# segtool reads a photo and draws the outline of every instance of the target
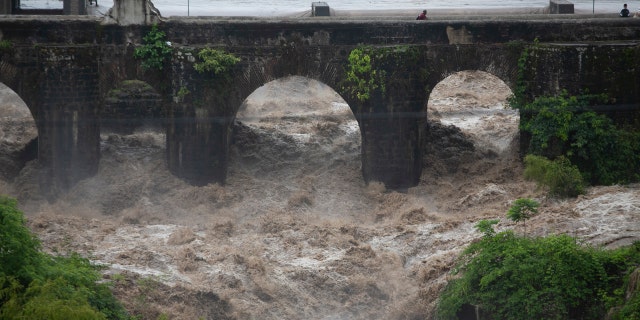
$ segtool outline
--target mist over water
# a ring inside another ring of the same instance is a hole
[[[517,113],[505,108],[510,89],[498,79],[484,72],[460,72],[437,85],[425,105],[430,122],[422,176],[419,185],[404,192],[388,191],[382,183],[365,184],[361,175],[360,130],[348,105],[330,87],[309,78],[291,77],[271,81],[248,97],[236,116],[227,183],[194,188],[167,172],[163,132],[142,128],[127,136],[103,131],[101,138],[102,157],[97,175],[80,182],[58,200],[50,204],[39,197],[37,160],[28,162],[15,179],[0,181],[0,193],[18,197],[32,228],[42,240],[46,250],[61,253],[75,251],[109,267],[104,274],[156,279],[166,288],[150,293],[146,305],[137,304],[139,292],[129,286],[116,285],[117,295],[130,310],[156,320],[161,311],[172,318],[303,319],[389,319],[430,318],[440,290],[444,287],[458,252],[479,236],[472,226],[481,219],[500,219],[499,230],[516,227],[504,218],[511,201],[525,196],[541,200],[541,214],[527,222],[527,233],[534,235],[567,232],[593,243],[614,246],[637,240],[640,233],[640,187],[594,187],[582,198],[563,200],[549,199],[530,182],[522,180],[522,170],[517,151]],[[1,107],[0,110],[14,110],[27,107]],[[220,300],[229,305],[227,309],[219,307]],[[5,140],[18,140],[5,134]]]

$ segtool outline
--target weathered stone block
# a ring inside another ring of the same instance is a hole
[[[87,14],[86,5],[87,0],[63,0],[63,11],[65,15],[85,15]]]
[[[12,1],[10,0],[0,0],[0,14],[11,14],[12,12]]]
[[[325,2],[312,2],[312,16],[330,16],[330,10],[329,5]]]
[[[550,0],[549,9],[550,13],[553,14],[573,14],[574,12],[574,4],[566,0]]]

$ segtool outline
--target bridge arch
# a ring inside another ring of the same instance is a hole
[[[322,82],[302,76],[287,76],[269,82],[254,91],[243,103],[236,114],[230,156],[228,181],[232,183],[240,179],[254,179],[256,184],[264,184],[264,188],[270,189],[281,198],[286,198],[288,190],[298,190],[307,196],[313,194],[313,183],[333,184],[342,179],[362,179],[360,172],[360,131],[355,117],[351,109],[337,92]]]
[[[113,88],[108,91],[101,109],[100,122],[100,126],[101,132],[110,131],[127,134],[131,133],[144,126],[150,128],[158,129],[161,127],[160,122],[164,116],[162,113],[162,100],[161,96],[151,85],[144,81],[135,79],[128,79],[120,82]]]
[[[259,54],[240,52],[231,52],[242,60],[228,78],[222,77],[209,78],[203,74],[194,77],[192,66],[186,63],[179,66],[183,70],[187,70],[188,74],[173,75],[190,80],[182,82],[190,92],[184,100],[173,104],[168,116],[170,122],[167,127],[167,150],[168,164],[170,171],[195,185],[205,185],[212,182],[226,183],[229,160],[229,150],[233,136],[233,126],[237,112],[245,99],[261,87],[275,80],[296,76],[328,86],[337,94],[342,65],[346,54],[344,50],[331,50],[326,47],[310,47],[307,39],[296,33],[292,37],[279,40],[275,55],[263,52]],[[183,123],[178,119],[186,117],[194,119]],[[311,55],[318,59],[308,59]],[[312,37],[321,37],[316,34]]]
[[[426,49],[436,51],[427,53],[428,57],[432,55],[437,56],[437,60],[430,60],[431,64],[431,71],[429,83],[431,89],[448,77],[459,72],[470,70],[480,71],[485,72],[501,80],[512,92],[516,90],[519,68],[517,61],[521,53],[517,49],[507,50],[501,45],[484,45],[480,46],[475,45],[461,45],[430,48]]]
[[[240,98],[245,98],[252,94],[255,90],[274,80],[291,76],[298,76],[316,80],[330,87],[339,92],[339,84],[343,69],[343,65],[346,60],[348,52],[344,50],[331,50],[322,47],[310,48],[302,36],[294,35],[292,39],[280,40],[285,42],[278,55],[265,57],[253,56],[245,56],[239,54],[244,60],[242,75],[237,79]]]
[[[508,107],[508,98],[514,94],[507,84],[499,78],[485,71],[471,70],[466,70],[451,74],[436,85],[432,91],[427,106],[427,113],[429,120],[439,122],[444,125],[452,125],[458,128],[474,142],[475,146],[484,149],[489,149],[499,153],[507,149],[518,135],[519,115],[518,111]]]
[[[35,120],[31,111],[21,97],[14,91],[3,83],[0,83],[0,148],[4,151],[0,158],[0,177],[11,180],[16,177],[27,162],[37,158],[37,145],[38,131]]]

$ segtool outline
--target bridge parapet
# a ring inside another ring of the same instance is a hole
[[[550,13],[553,14],[573,14],[574,12],[574,4],[566,0],[550,0],[549,9]]]

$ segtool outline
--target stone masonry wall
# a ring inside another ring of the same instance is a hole
[[[125,80],[141,80],[150,85],[161,99],[160,107],[166,114],[168,165],[172,172],[194,183],[224,182],[232,121],[241,102],[258,87],[281,76],[298,75],[316,79],[330,86],[346,99],[360,123],[363,134],[362,158],[364,180],[380,180],[390,187],[404,188],[416,184],[420,175],[423,113],[431,88],[452,73],[469,69],[486,71],[499,77],[513,88],[517,83],[518,61],[524,48],[532,48],[536,55],[526,69],[526,90],[531,96],[557,92],[561,87],[574,92],[588,87],[591,92],[607,91],[621,104],[637,108],[640,97],[638,46],[640,35],[640,19],[544,19],[533,17],[513,19],[430,21],[367,21],[296,19],[289,20],[233,19],[170,19],[159,24],[174,49],[172,61],[162,71],[145,71],[133,56],[134,47],[141,45],[151,26],[103,24],[97,17],[7,17],[0,20],[0,40],[11,45],[0,49],[0,81],[12,88],[28,105],[37,121],[39,132],[39,160],[51,170],[42,180],[52,194],[95,172],[99,158],[99,118],[108,93]],[[404,71],[386,79],[390,89],[372,102],[361,102],[348,95],[341,86],[349,52],[360,44],[378,48],[411,48],[411,56],[400,55],[381,67],[391,74],[399,69]],[[193,72],[193,54],[203,47],[223,49],[243,59],[223,83]],[[179,90],[184,87],[192,92],[188,99],[179,99]]]

